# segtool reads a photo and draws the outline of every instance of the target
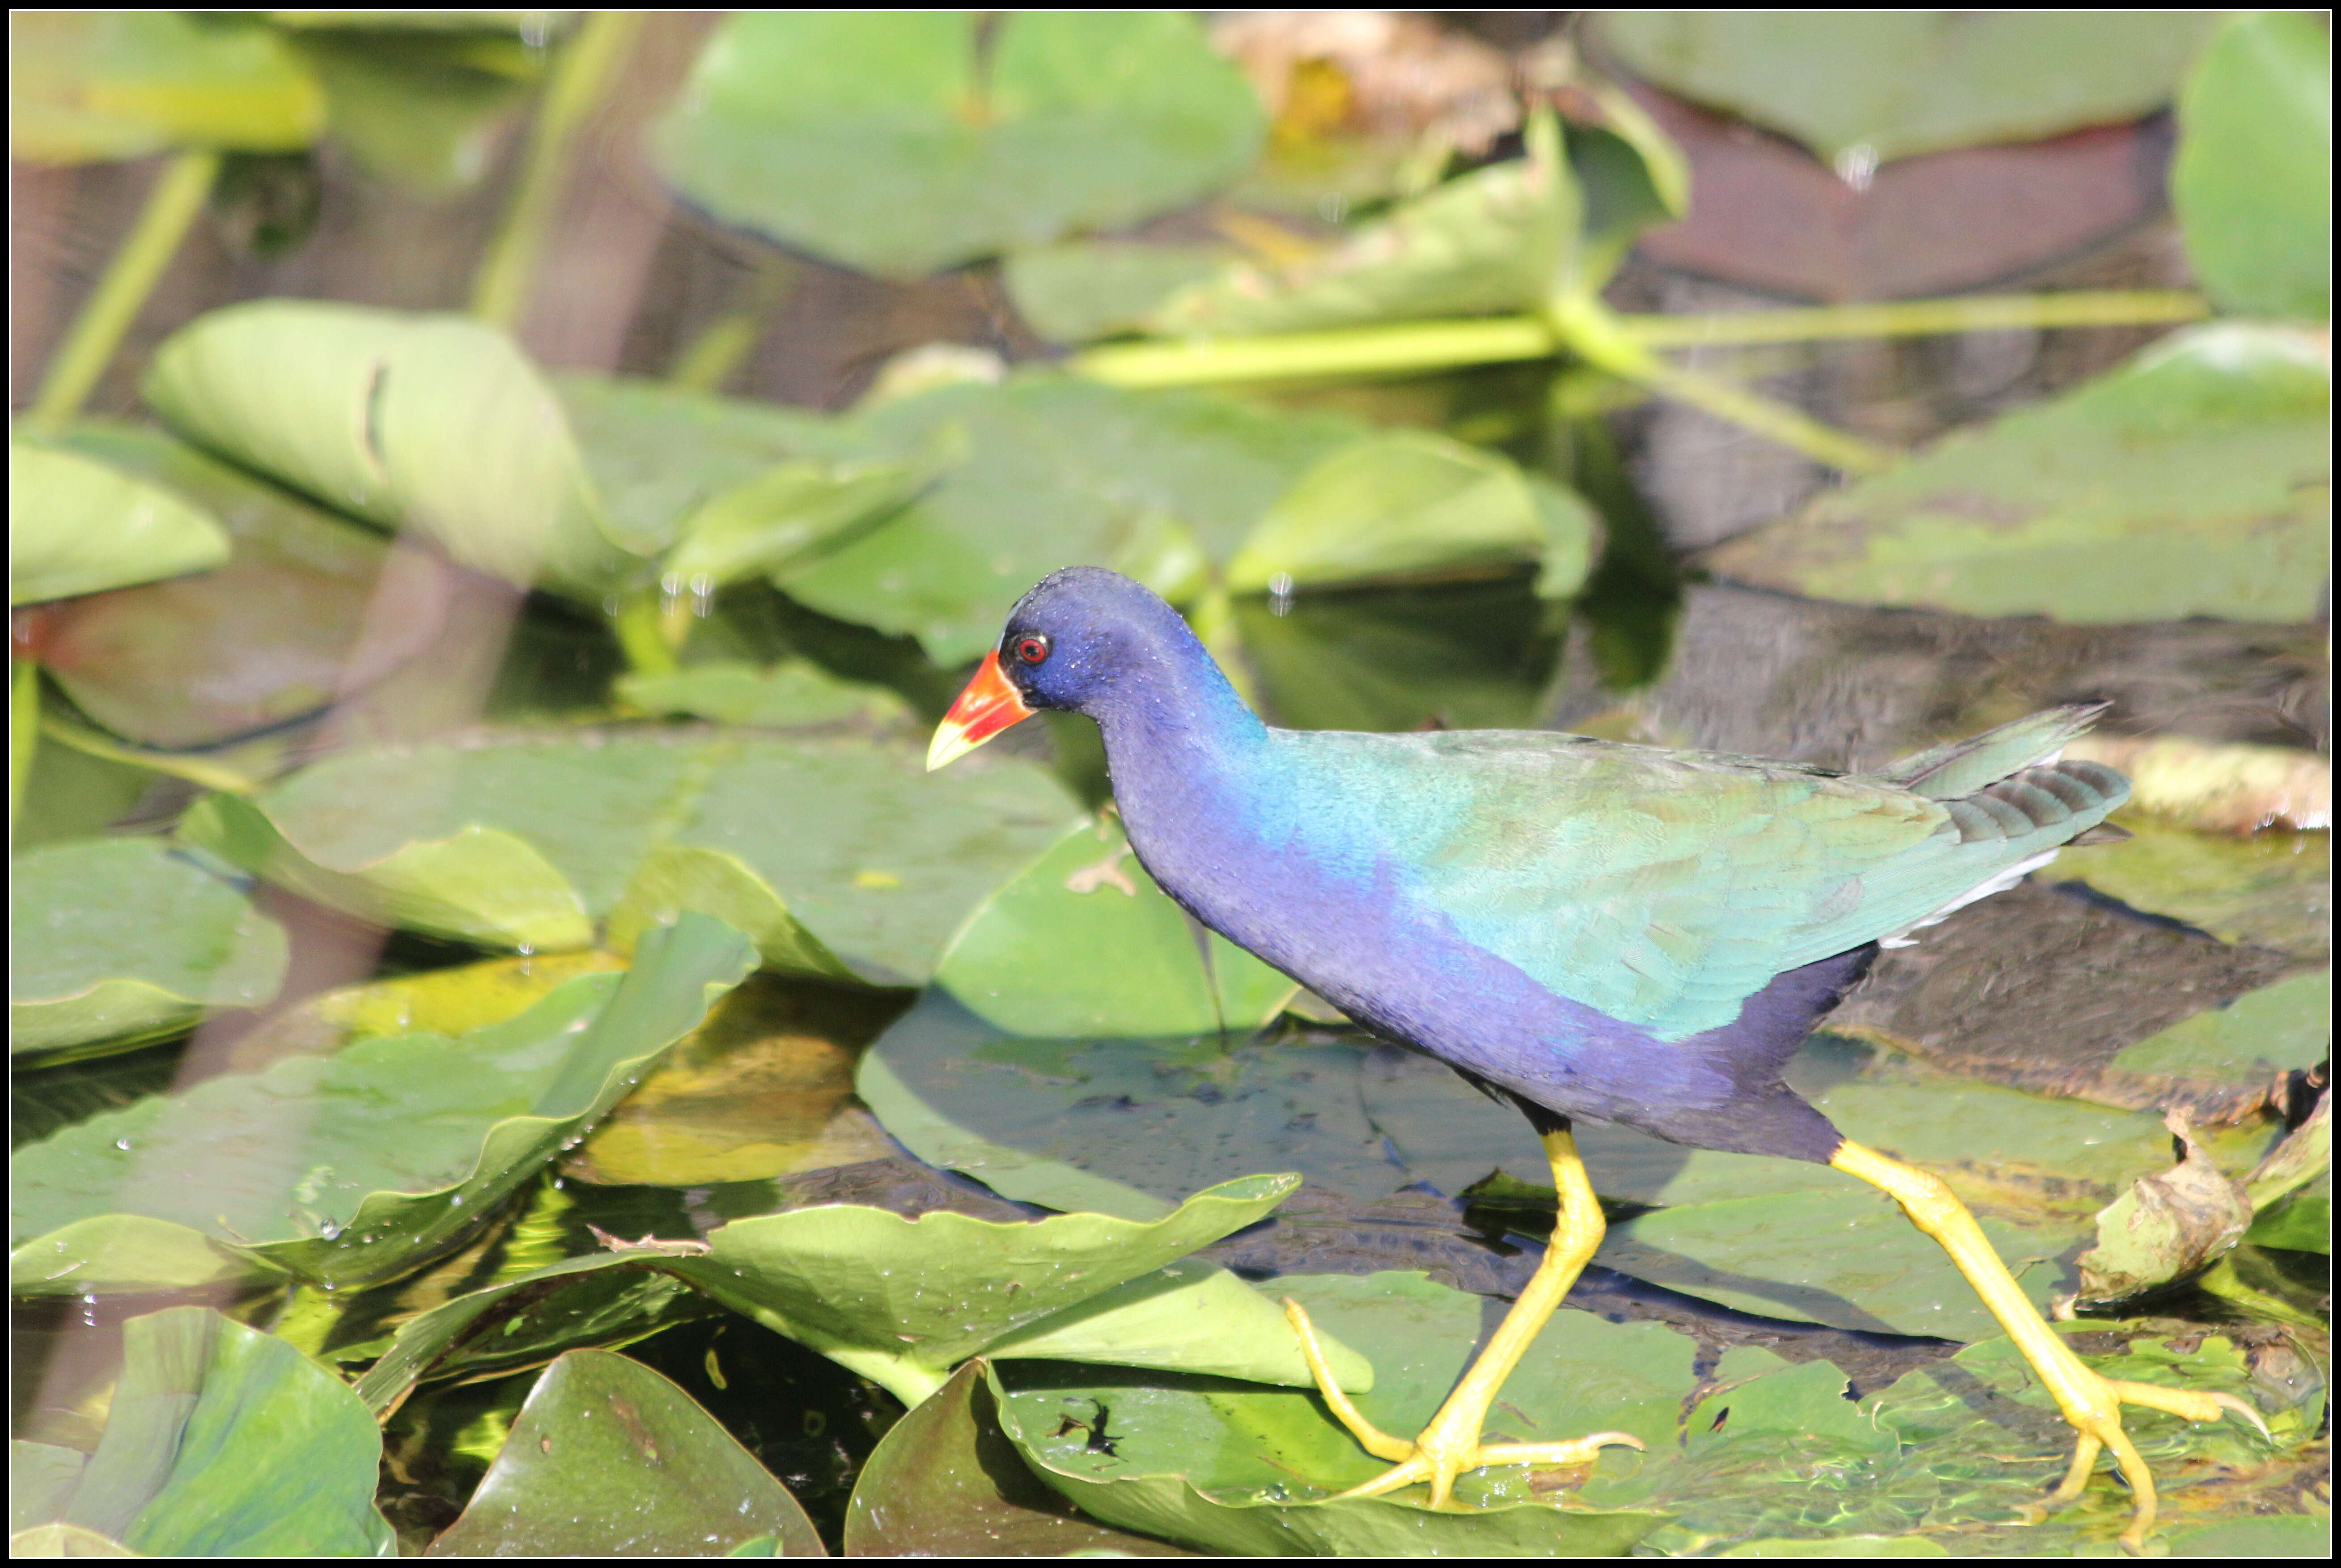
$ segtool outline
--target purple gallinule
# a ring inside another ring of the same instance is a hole
[[[1881,1188],[1948,1253],[2048,1387],[2079,1439],[2056,1501],[2077,1495],[2108,1447],[2137,1500],[2125,1543],[2139,1545],[2157,1509],[2153,1481],[2119,1420],[2124,1402],[2212,1421],[2226,1408],[2258,1419],[2239,1399],[2107,1380],[2087,1367],[2036,1313],[1957,1197],[1937,1177],[1850,1141],[1781,1081],[1782,1064],[1887,944],[2016,880],[2096,826],[2129,794],[2126,779],[2103,765],[2056,759],[2102,707],[2054,709],[1858,776],[1748,758],[1651,749],[1543,730],[1379,734],[1274,729],[1254,716],[1176,610],[1138,583],[1097,568],[1057,571],[1029,592],[935,734],[928,766],[941,767],[1038,709],[1081,711],[1101,725],[1116,800],[1134,851],[1162,888],[1199,920],[1309,987],[1370,1029],[1428,1051],[1530,1117],[1549,1157],[1559,1202],[1556,1227],[1541,1264],[1481,1355],[1411,1442],[1379,1432],[1354,1409],[1328,1372],[1302,1309],[1286,1304],[1327,1404],[1363,1446],[1394,1466],[1351,1494],[1370,1495],[1427,1481],[1433,1506],[1447,1504],[1457,1474],[1485,1464],[1582,1463],[1620,1433],[1553,1444],[1482,1444],[1483,1419],[1500,1385],[1600,1244],[1605,1223],[1569,1132],[1573,1117],[1619,1123],[1686,1146],[1825,1163]]]

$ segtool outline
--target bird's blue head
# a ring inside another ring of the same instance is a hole
[[[1229,704],[1250,717],[1177,610],[1138,582],[1101,567],[1071,567],[1052,573],[1029,591],[1011,611],[1000,641],[939,726],[930,750],[929,768],[941,767],[1038,710],[1071,710],[1105,721],[1120,709],[1186,706],[1202,712]]]

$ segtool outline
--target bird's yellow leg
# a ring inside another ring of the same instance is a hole
[[[2079,1495],[2101,1450],[2109,1449],[2136,1501],[2132,1521],[2120,1538],[2124,1547],[2139,1552],[2157,1510],[2153,1477],[2120,1424],[2122,1403],[2148,1406],[2197,1421],[2214,1420],[2231,1410],[2266,1430],[2256,1412],[2235,1395],[2193,1392],[2107,1379],[2088,1368],[2036,1311],[1964,1206],[1940,1179],[1848,1140],[1831,1158],[1832,1166],[1876,1186],[1895,1198],[1912,1223],[1939,1244],[2021,1351],[2078,1435],[2073,1462],[2050,1501],[2063,1503]]]
[[[1448,1504],[1457,1475],[1482,1466],[1517,1464],[1568,1465],[1587,1463],[1606,1444],[1644,1445],[1629,1433],[1606,1432],[1568,1442],[1545,1444],[1484,1444],[1479,1441],[1487,1411],[1512,1371],[1599,1245],[1606,1228],[1590,1182],[1566,1127],[1540,1135],[1559,1195],[1555,1228],[1542,1261],[1487,1346],[1431,1420],[1411,1442],[1380,1432],[1358,1411],[1334,1380],[1303,1307],[1288,1297],[1284,1305],[1320,1392],[1333,1414],[1370,1454],[1393,1462],[1393,1469],[1340,1495],[1348,1497],[1373,1496],[1420,1482],[1429,1482],[1432,1507]]]

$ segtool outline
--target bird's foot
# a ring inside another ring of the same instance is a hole
[[[1394,1463],[1384,1474],[1339,1494],[1340,1499],[1379,1496],[1418,1483],[1429,1483],[1432,1508],[1449,1504],[1457,1478],[1468,1471],[1494,1465],[1568,1466],[1589,1464],[1605,1445],[1645,1446],[1631,1434],[1613,1431],[1554,1444],[1484,1444],[1479,1441],[1485,1414],[1496,1393],[1495,1383],[1469,1373],[1432,1420],[1411,1442],[1382,1432],[1359,1412],[1335,1380],[1304,1308],[1288,1296],[1283,1304],[1320,1390],[1331,1412],[1370,1454]]]
[[[2067,1421],[2078,1434],[2074,1454],[2065,1478],[2047,1500],[2052,1507],[2071,1502],[2084,1491],[2100,1453],[2109,1449],[2136,1501],[2130,1523],[2118,1540],[2132,1555],[2144,1553],[2146,1534],[2155,1520],[2157,1506],[2156,1488],[2146,1464],[2121,1424],[2120,1405],[2127,1404],[2159,1410],[2196,1422],[2216,1421],[2229,1414],[2239,1415],[2267,1436],[2268,1429],[2257,1411],[2237,1396],[2222,1393],[2205,1393],[2106,1378],[2087,1366],[2059,1341],[2057,1365],[2038,1368]]]

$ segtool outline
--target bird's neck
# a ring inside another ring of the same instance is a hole
[[[1190,640],[1131,661],[1108,698],[1089,708],[1101,729],[1117,804],[1142,857],[1151,849],[1217,837],[1213,830],[1231,826],[1246,784],[1269,745],[1270,730],[1244,702],[1201,645]]]

